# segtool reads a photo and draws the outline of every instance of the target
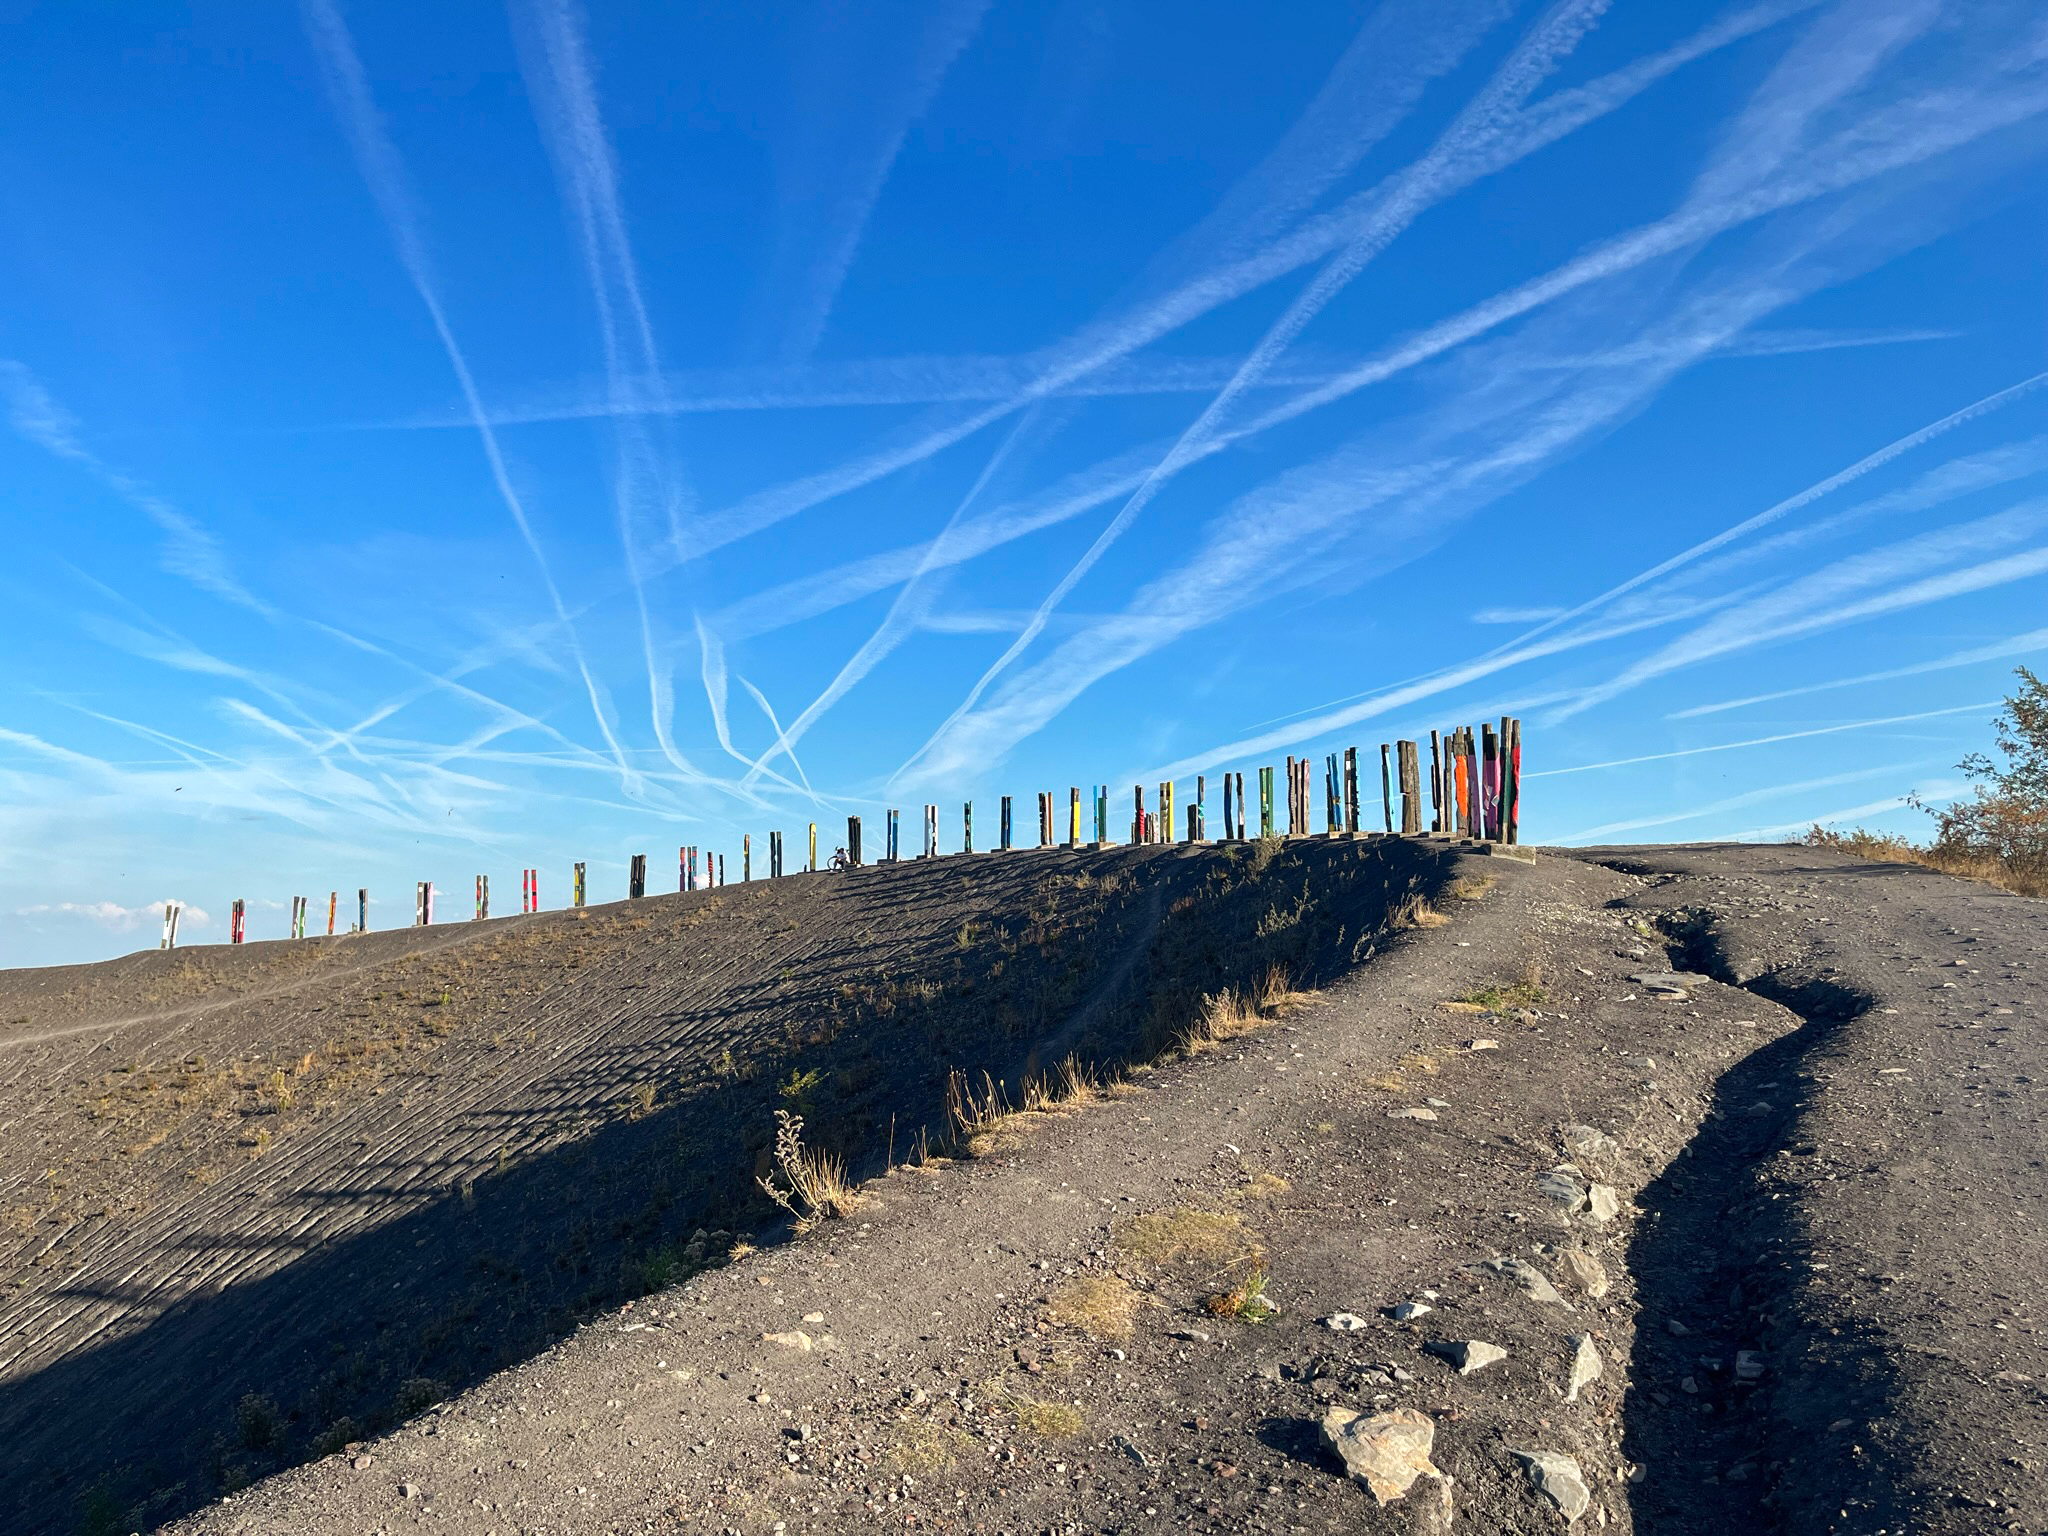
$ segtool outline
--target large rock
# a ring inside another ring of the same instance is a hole
[[[1567,1401],[1576,1401],[1581,1388],[1602,1376],[1603,1361],[1591,1335],[1572,1335],[1568,1340],[1573,1350],[1568,1376]]]
[[[1497,1257],[1483,1261],[1475,1268],[1494,1272],[1509,1277],[1537,1302],[1569,1307],[1550,1280],[1527,1261],[1514,1257]]]
[[[1507,1358],[1507,1352],[1504,1348],[1482,1340],[1436,1340],[1425,1345],[1426,1352],[1448,1361],[1462,1375],[1469,1375]]]
[[[1538,1188],[1545,1198],[1561,1206],[1567,1213],[1576,1212],[1584,1206],[1588,1197],[1587,1183],[1578,1169],[1570,1165],[1560,1165],[1536,1176]]]
[[[1329,1408],[1320,1423],[1324,1443],[1339,1457],[1352,1477],[1364,1484],[1381,1507],[1404,1497],[1417,1479],[1426,1476],[1439,1481],[1444,1504],[1449,1503],[1449,1479],[1430,1459],[1435,1425],[1430,1417],[1414,1409],[1399,1408],[1367,1417],[1342,1406]]]
[[[1515,1450],[1511,1453],[1524,1462],[1526,1472],[1537,1490],[1559,1510],[1568,1525],[1574,1522],[1590,1507],[1591,1495],[1584,1476],[1575,1458],[1564,1453],[1536,1450]]]
[[[1622,1207],[1617,1193],[1611,1186],[1596,1183],[1589,1187],[1585,1213],[1595,1223],[1604,1225],[1620,1214]]]
[[[1573,1280],[1591,1297],[1596,1299],[1606,1296],[1611,1286],[1603,1265],[1596,1255],[1584,1249],[1569,1249],[1564,1256],[1565,1268]]]

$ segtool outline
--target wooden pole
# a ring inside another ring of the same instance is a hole
[[[817,860],[817,824],[811,821],[808,825],[808,861],[807,868],[809,872],[816,872],[818,867]]]
[[[1000,810],[999,846],[1002,851],[1010,851],[1013,846],[1012,797],[1006,795],[1001,797]]]
[[[851,866],[860,867],[863,861],[862,850],[862,824],[860,816],[848,816],[848,859]]]
[[[357,931],[362,932],[368,932],[367,917],[367,888],[359,888],[358,897],[359,916],[358,920]]]
[[[640,899],[644,897],[646,886],[646,854],[635,854],[631,856],[629,870],[629,899]]]
[[[1382,743],[1380,751],[1382,771],[1383,805],[1385,831],[1391,835],[1393,829],[1392,792],[1392,778],[1390,758],[1391,749],[1388,744]]]

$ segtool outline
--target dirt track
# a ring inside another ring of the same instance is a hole
[[[0,1378],[0,1434],[31,1451],[9,1476],[22,1530],[174,1515],[205,1483],[316,1454],[353,1354],[383,1372],[349,1402],[387,1404],[404,1359],[431,1360],[446,1389],[525,1360],[380,1440],[362,1420],[345,1449],[194,1516],[193,1531],[820,1529],[1432,1529],[1436,1483],[1379,1512],[1316,1442],[1324,1408],[1425,1410],[1462,1527],[1515,1532],[1562,1527],[1518,1450],[1574,1455],[1586,1481],[1586,1520],[1662,1533],[2041,1529],[2044,1352],[2033,1303],[2041,1267],[2042,906],[1932,875],[1795,849],[1612,849],[1525,866],[1401,842],[1293,844],[1256,878],[1215,854],[953,860],[846,881],[783,882],[775,911],[843,936],[792,969],[765,904],[730,926],[764,938],[745,985],[704,979],[692,1035],[676,1001],[611,1001],[610,1043],[490,1093],[533,1101],[553,1148],[462,1190],[465,1162],[413,1155],[410,1206],[337,1176],[292,1198],[310,1252],[265,1240],[258,1273],[149,1324],[115,1285],[56,1276],[26,1291],[37,1316],[113,1315],[115,1339]],[[976,1161],[880,1178],[863,1213],[619,1310],[623,1263],[659,1251],[680,1275],[725,1246],[651,1247],[715,1203],[708,1175],[634,1230],[651,1168],[722,1133],[724,1195],[744,1187],[784,1070],[816,1063],[842,1087],[879,1051],[860,1104],[817,1109],[856,1145],[877,1141],[884,1104],[930,1102],[948,1064],[1021,1065],[1032,1042],[1072,1036],[1099,1055],[1157,1049],[1206,990],[1254,981],[1276,957],[1325,991],[1281,1024],[1139,1076],[1135,1098],[1010,1122]],[[650,929],[550,940],[492,996],[562,1031],[634,976],[680,986],[689,901],[593,915]],[[632,1086],[750,1035],[747,1019],[812,1018],[885,917],[904,944],[895,997],[936,992],[917,1026],[866,1010],[808,1048],[764,1030],[754,1090],[720,1079],[636,1119]],[[432,1108],[444,1072],[317,1115],[298,1143],[348,1151],[359,1126],[462,1146],[474,1123]],[[1209,1316],[1203,1301],[1243,1275],[1257,1250],[1282,1313],[1259,1327]],[[135,1235],[144,1274],[202,1274],[229,1243]],[[1543,1175],[1565,1161],[1620,1196],[1612,1220],[1564,1211]],[[1439,889],[1450,926],[1393,931],[1383,921],[1412,889]],[[1010,920],[1087,868],[1093,886],[1063,885],[1068,941]],[[1461,1378],[1432,1350],[1471,1337],[1506,1348],[1503,1362]],[[126,1501],[148,1453],[187,1456],[182,1487],[155,1468],[156,1511]],[[237,1423],[232,1406],[265,1380],[313,1388],[274,1396],[279,1425]],[[1557,1302],[1534,1299],[1481,1262],[1519,1256],[1559,1287]],[[1076,1291],[1137,1296],[1128,1338],[1073,1301]],[[1220,1247],[1176,1254],[1149,1237],[1194,1213]],[[1568,1402],[1565,1370],[1584,1333],[1604,1372]],[[190,1433],[163,1432],[163,1393],[192,1376]],[[1630,978],[1671,967],[1716,975],[1659,995]],[[610,1296],[613,1311],[552,1351],[533,1351]],[[337,1240],[311,1224],[324,1202],[360,1229]],[[491,1027],[488,1010],[435,1042],[432,1056]],[[1592,1297],[1571,1254],[1598,1259],[1611,1285]],[[550,1266],[564,1251],[602,1257],[603,1276]],[[112,1404],[110,1445],[72,1449]],[[1408,1299],[1433,1309],[1403,1324],[1380,1310]],[[1317,1320],[1341,1310],[1366,1326],[1340,1335]]]

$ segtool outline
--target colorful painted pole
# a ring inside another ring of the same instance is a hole
[[[163,934],[160,943],[160,949],[167,950],[174,948],[181,905],[175,902],[165,904]]]
[[[367,888],[359,888],[358,899],[359,917],[358,915],[357,932],[368,932],[367,917]]]
[[[857,816],[848,816],[848,861],[851,866],[858,867],[863,863],[862,844],[862,827],[861,818]]]
[[[1522,745],[1522,723],[1518,717],[1510,720],[1511,734],[1509,753],[1509,781],[1511,789],[1506,822],[1507,842],[1519,845],[1520,794],[1522,779],[1521,749]]]
[[[586,872],[584,863],[578,862],[573,865],[573,889],[572,896],[573,906],[580,909],[586,905]]]
[[[974,850],[973,843],[973,810],[971,801],[963,802],[963,833],[962,852],[971,854]]]
[[[1346,831],[1356,835],[1361,829],[1361,814],[1357,748],[1348,746],[1345,750],[1344,763],[1344,782]]]
[[[1274,780],[1274,769],[1270,765],[1258,769],[1260,832],[1261,839],[1275,834]]]
[[[770,844],[769,848],[770,862],[769,875],[771,879],[779,879],[783,873],[783,856],[782,835],[779,830],[770,831]]]
[[[811,821],[808,825],[808,856],[807,871],[816,872],[818,868],[817,855],[817,824]]]
[[[899,858],[899,813],[891,808],[886,814],[886,861],[892,863],[897,862]]]
[[[1142,786],[1134,786],[1134,817],[1131,841],[1134,846],[1145,842],[1145,812]]]
[[[1393,805],[1392,775],[1390,754],[1391,750],[1388,744],[1382,743],[1380,751],[1382,771],[1383,805],[1386,832],[1391,834],[1393,830]]]
[[[430,926],[432,919],[432,883],[423,881],[416,884],[416,905],[415,926]]]
[[[1107,842],[1109,792],[1108,785],[1093,786],[1094,808],[1094,841],[1099,845]]]
[[[646,886],[646,854],[635,854],[630,857],[629,874],[629,899],[640,899],[644,897]]]
[[[937,806],[928,802],[923,809],[923,820],[922,857],[928,859],[936,857],[938,852],[937,815]]]
[[[1013,844],[1012,796],[1001,796],[1000,808],[999,847],[1001,851],[1011,851]]]
[[[234,899],[231,906],[230,923],[230,942],[237,945],[242,944],[245,938],[245,925],[246,921],[245,904],[242,899]]]
[[[474,916],[475,920],[482,920],[488,917],[488,877],[479,873],[475,878],[475,895]]]

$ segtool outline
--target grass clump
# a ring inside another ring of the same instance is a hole
[[[960,1429],[943,1427],[926,1420],[904,1420],[894,1427],[885,1459],[897,1470],[927,1475],[948,1470],[955,1465],[960,1454],[974,1447],[973,1437]]]
[[[1540,967],[1532,963],[1512,982],[1477,989],[1461,998],[1460,1002],[1499,1015],[1520,1009],[1534,1008],[1546,1000]]]
[[[861,1198],[848,1182],[843,1159],[802,1145],[803,1119],[784,1110],[776,1110],[777,1127],[773,1155],[780,1182],[772,1175],[757,1181],[764,1192],[794,1218],[797,1232],[806,1232],[822,1220],[844,1216],[862,1203]]]
[[[1240,1215],[1182,1207],[1160,1212],[1141,1213],[1125,1223],[1114,1241],[1126,1253],[1156,1264],[1166,1264],[1182,1258],[1226,1264],[1257,1256],[1262,1250]]]
[[[1435,909],[1425,896],[1410,894],[1395,907],[1391,925],[1398,929],[1436,929],[1447,925],[1451,919]]]
[[[1205,1307],[1209,1314],[1221,1318],[1233,1318],[1255,1326],[1277,1314],[1278,1308],[1264,1295],[1270,1278],[1264,1264],[1254,1262],[1241,1281],[1229,1290],[1206,1297]]]
[[[1067,1404],[1031,1398],[1013,1396],[1011,1406],[1020,1430],[1040,1439],[1069,1439],[1079,1436],[1085,1429],[1085,1419],[1079,1409]]]
[[[1137,1313],[1144,1302],[1143,1296],[1124,1281],[1112,1276],[1081,1276],[1061,1286],[1049,1299],[1045,1318],[1054,1325],[1077,1329],[1100,1341],[1130,1339]]]

